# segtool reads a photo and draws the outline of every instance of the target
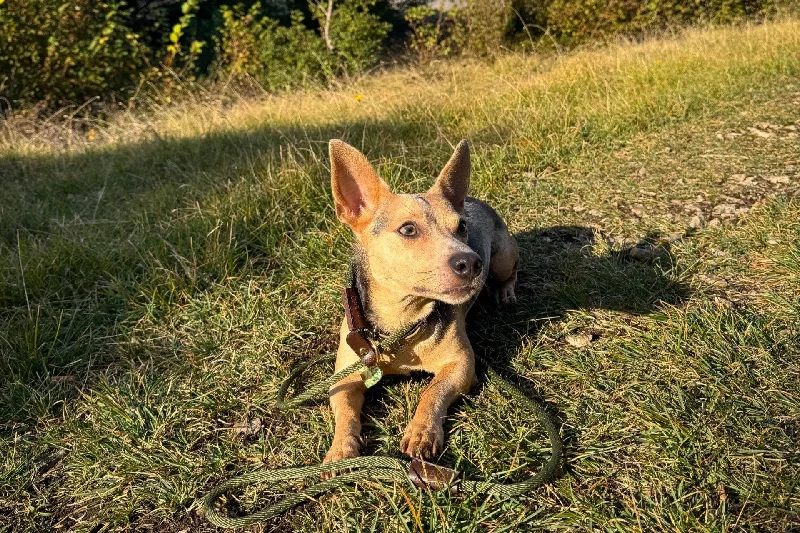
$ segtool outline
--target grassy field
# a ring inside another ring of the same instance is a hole
[[[473,195],[493,202],[519,240],[523,259],[517,306],[502,312],[480,308],[470,331],[475,347],[544,401],[561,420],[567,455],[561,477],[522,502],[459,498],[373,483],[323,497],[262,528],[268,531],[798,531],[800,523],[800,20],[751,27],[694,31],[672,39],[550,57],[507,57],[490,66],[458,62],[378,75],[343,89],[223,104],[206,95],[146,114],[128,113],[81,130],[12,116],[0,129],[0,531],[213,531],[193,504],[211,486],[232,475],[261,468],[320,462],[331,440],[333,419],[327,404],[286,415],[274,409],[275,394],[292,363],[334,348],[351,235],[334,217],[328,181],[327,140],[338,136],[363,149],[384,177],[401,192],[426,189],[461,137],[473,141]],[[520,467],[538,468],[549,451],[543,434],[492,388],[479,389],[450,412],[443,463],[502,479],[518,479]],[[428,377],[390,380],[370,393],[364,419],[364,453],[397,455],[400,438]],[[228,503],[231,510],[252,509],[265,501],[255,488]]]

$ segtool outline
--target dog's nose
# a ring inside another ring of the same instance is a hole
[[[450,265],[454,273],[461,278],[467,279],[471,279],[475,277],[481,272],[483,264],[479,256],[473,252],[465,252],[454,255],[450,260]]]

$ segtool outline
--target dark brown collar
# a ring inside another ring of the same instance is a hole
[[[367,366],[373,366],[377,361],[377,352],[382,349],[392,351],[405,342],[423,328],[427,322],[428,317],[424,318],[405,330],[394,334],[384,334],[376,328],[370,326],[366,318],[358,290],[353,283],[352,287],[345,288],[342,293],[343,305],[349,330],[346,339],[348,344]],[[384,341],[388,341],[390,345],[385,345]]]

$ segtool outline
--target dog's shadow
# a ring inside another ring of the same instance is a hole
[[[518,351],[523,340],[537,334],[542,325],[562,317],[571,310],[605,309],[633,315],[651,314],[660,304],[677,304],[689,296],[689,286],[679,280],[679,266],[670,252],[671,242],[654,233],[649,233],[636,242],[615,242],[592,228],[577,226],[555,226],[514,234],[520,249],[520,270],[516,289],[517,303],[501,310],[486,298],[481,298],[468,317],[468,331],[475,351],[500,368],[505,368]]]
[[[581,437],[567,427],[565,414],[538,390],[535,383],[515,375],[511,365],[527,342],[538,334],[544,325],[560,320],[571,311],[611,310],[626,314],[639,315],[651,313],[661,304],[676,304],[689,297],[690,287],[681,281],[680,268],[670,252],[671,243],[654,234],[645,235],[638,243],[617,243],[591,228],[576,226],[555,226],[514,234],[520,249],[520,269],[516,291],[517,303],[500,309],[485,291],[467,318],[467,331],[476,355],[524,391],[526,395],[543,403],[552,416],[559,421],[565,449],[565,469],[569,469],[569,460]],[[450,409],[444,432],[452,428],[454,415],[461,407],[458,403]],[[385,417],[385,405],[369,409],[372,419]],[[440,459],[443,465],[449,465],[457,458],[447,451]],[[478,366],[479,390],[485,381],[484,371]],[[591,331],[593,338],[604,335],[602,331]],[[389,384],[404,378],[390,376]]]

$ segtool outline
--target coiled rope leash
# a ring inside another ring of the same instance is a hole
[[[314,465],[258,471],[235,477],[211,490],[199,503],[207,519],[216,526],[224,528],[237,528],[269,520],[297,505],[323,493],[362,481],[379,480],[434,490],[445,489],[457,494],[483,494],[502,497],[521,497],[552,479],[560,466],[563,448],[557,426],[552,417],[541,404],[529,398],[516,387],[493,371],[484,360],[478,359],[486,368],[487,381],[497,386],[510,398],[516,401],[542,424],[551,444],[551,452],[548,461],[538,473],[523,482],[506,484],[461,479],[460,472],[418,459],[405,460],[384,456],[365,456]],[[361,359],[309,388],[304,392],[287,400],[286,396],[289,388],[309,366],[334,360],[336,355],[331,354],[295,366],[279,389],[276,405],[283,410],[293,409],[310,400],[327,397],[329,388],[342,379],[356,372],[360,373],[367,387],[374,385],[382,376],[377,363],[377,354],[393,352],[417,331],[424,321],[388,336],[376,344],[368,340],[378,335],[371,335],[361,312],[358,294],[354,289],[346,289],[344,295],[345,306],[350,332],[347,337],[347,342]],[[281,485],[284,481],[312,479],[316,482],[247,516],[231,517],[214,510],[214,503],[223,493],[257,484],[271,483]],[[330,479],[320,481],[320,475],[334,471],[338,474]]]

